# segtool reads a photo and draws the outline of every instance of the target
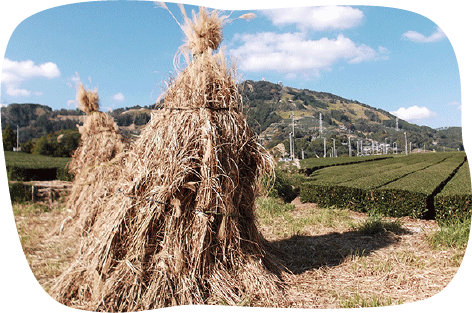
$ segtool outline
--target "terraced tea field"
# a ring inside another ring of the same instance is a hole
[[[333,161],[330,165],[325,159],[317,164],[313,161],[305,161],[305,173],[310,173],[310,168],[316,168],[300,187],[300,197],[303,202],[311,202],[323,207],[335,206],[339,208],[347,208],[361,212],[375,212],[395,217],[408,216],[416,218],[435,218],[438,209],[442,213],[437,216],[443,219],[451,215],[461,218],[469,218],[472,211],[471,178],[466,156],[464,152],[414,154],[407,156],[398,156],[386,158],[371,158],[363,162],[354,159],[351,164]],[[447,210],[441,206],[447,202]]]

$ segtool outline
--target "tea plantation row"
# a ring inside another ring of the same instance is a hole
[[[472,201],[470,173],[466,156],[463,152],[439,153],[416,154],[372,160],[367,162],[327,167],[314,171],[300,187],[300,201],[317,203],[320,207],[327,207],[334,206],[362,212],[375,212],[395,217],[408,216],[419,218],[434,218],[444,220],[454,217],[462,219],[469,219],[472,212]]]
[[[67,164],[70,162],[71,158],[61,157],[54,157],[16,152],[5,151],[5,159],[7,175],[9,181],[23,181],[40,180],[44,181],[51,180],[59,180],[70,181],[73,179],[72,175],[68,173]]]

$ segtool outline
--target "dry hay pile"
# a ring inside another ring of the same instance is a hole
[[[241,102],[236,86],[233,68],[227,68],[223,55],[209,47],[199,53],[168,89],[161,112],[154,115],[126,154],[124,167],[116,183],[119,187],[117,194],[104,204],[107,208],[94,225],[77,259],[68,270],[59,277],[50,292],[59,302],[85,310],[132,311],[159,308],[175,305],[202,304],[223,304],[236,305],[249,300],[253,304],[264,306],[280,306],[284,300],[284,270],[276,258],[268,251],[266,242],[256,227],[255,204],[261,176],[273,170],[273,160],[257,141],[257,136],[249,127],[242,113]],[[200,15],[206,23],[221,25],[222,19],[216,14],[209,15],[201,7]],[[187,25],[193,22],[186,18]]]
[[[78,148],[74,151],[69,167],[69,171],[74,174],[74,180],[71,192],[67,200],[66,207],[74,213],[74,226],[68,228],[73,232],[87,233],[95,221],[96,217],[105,198],[116,191],[116,187],[113,181],[121,171],[123,154],[126,145],[126,141],[119,132],[116,124],[111,116],[103,112],[99,112],[99,99],[97,91],[87,91],[80,83],[76,96],[80,109],[87,114],[84,125],[78,127],[81,135],[81,142]]]

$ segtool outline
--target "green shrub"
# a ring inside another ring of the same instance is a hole
[[[465,162],[458,170],[452,179],[447,183],[443,189],[434,199],[434,204],[437,221],[446,221],[450,219],[455,220],[470,221],[472,213],[472,201],[471,180],[468,162]]]
[[[68,167],[60,168],[62,167],[58,168],[57,169],[57,174],[56,176],[57,180],[66,181],[73,181],[74,177],[74,175],[70,173]]]
[[[276,169],[275,172],[275,180],[271,181],[268,177],[266,177],[263,184],[265,185],[268,193],[268,196],[273,197],[278,197],[282,198],[286,202],[291,202],[297,195],[293,187],[292,182],[288,174],[280,170]]]
[[[318,207],[326,208],[334,206],[338,208],[347,208],[356,211],[364,211],[362,206],[364,202],[365,195],[365,191],[361,189],[348,187],[340,185],[321,185],[316,182],[306,182],[301,185],[300,190],[300,200],[303,202],[317,203]]]
[[[397,217],[408,215],[414,218],[434,217],[434,196],[455,173],[464,161],[464,154],[446,154],[446,157],[444,160],[431,165],[419,171],[414,172],[406,176],[385,185],[372,191],[372,196],[371,200],[368,204],[371,210],[384,214]]]
[[[371,191],[367,197],[365,202],[366,210],[370,212],[395,217],[409,216],[415,218],[421,218],[428,210],[428,195],[426,194],[405,190],[389,189],[379,189]]]
[[[346,208],[357,211],[375,213],[394,217],[409,216],[416,218],[429,217],[434,213],[434,197],[451,178],[464,161],[465,153],[438,153],[436,154],[418,154],[406,157],[398,157],[380,161],[324,168],[312,174],[308,182],[301,184],[300,191],[300,198],[302,202],[311,202],[316,203],[321,207],[331,207]],[[470,217],[472,198],[449,196],[450,201],[456,200],[451,206],[462,204],[455,212],[461,216]],[[470,182],[470,175],[455,185],[467,186],[463,190],[471,190],[464,181]],[[457,188],[453,188],[453,194],[457,194]]]
[[[30,200],[31,198],[31,194],[32,186],[28,184],[24,184],[19,182],[15,183],[9,183],[9,190],[11,202],[22,203],[23,203]]]
[[[379,156],[375,156],[355,157],[349,157],[327,158],[313,158],[301,160],[300,163],[301,168],[300,171],[308,175],[320,169],[328,167],[338,166],[342,166],[352,164],[362,163],[372,161],[377,161],[392,158],[392,156],[388,156],[384,155]]]
[[[36,155],[17,152],[5,152],[5,158],[8,180],[13,181],[47,180],[53,180],[57,179],[62,180],[72,180],[72,176],[67,173],[66,166],[71,159],[62,157],[49,157],[41,155]]]

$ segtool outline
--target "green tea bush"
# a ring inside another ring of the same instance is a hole
[[[320,185],[315,182],[306,182],[301,185],[300,190],[300,200],[303,202],[317,203],[318,207],[327,208],[334,206],[338,208],[345,208],[362,212],[364,211],[362,206],[365,196],[365,191],[361,189],[348,187],[340,185]]]
[[[441,214],[453,217],[459,215],[465,218],[470,217],[472,210],[472,195],[470,195],[470,175],[468,171],[458,176],[455,183],[455,174],[464,162],[466,157],[464,153],[438,153],[436,154],[418,154],[406,157],[398,157],[379,161],[325,168],[315,172],[306,181],[300,185],[300,198],[302,202],[309,202],[316,203],[321,207],[331,207],[346,208],[357,211],[375,213],[393,217],[410,216],[414,218],[427,218],[434,217],[434,205],[438,206],[437,217],[442,218]],[[438,197],[434,203],[434,197],[445,186],[450,186],[451,194],[444,198]],[[449,201],[449,205],[440,206],[441,202],[445,203]],[[462,186],[462,196],[457,195],[461,192],[459,186]]]
[[[63,167],[65,168],[57,168],[57,174],[56,176],[57,180],[66,181],[73,181],[74,177],[74,175],[70,173],[67,167]]]
[[[291,179],[289,174],[282,171],[283,170],[275,169],[275,180],[272,180],[267,177],[264,180],[263,184],[267,190],[268,196],[271,197],[282,198],[286,202],[290,202],[296,198],[297,194],[293,187]]]
[[[19,203],[23,203],[30,200],[31,198],[31,194],[32,186],[28,184],[24,184],[19,182],[15,183],[9,183],[9,190],[11,202]]]
[[[436,213],[436,220],[441,221],[455,220],[470,221],[472,213],[472,201],[471,180],[468,162],[465,162],[458,170],[452,179],[445,185],[443,189],[434,199],[434,205]]]

